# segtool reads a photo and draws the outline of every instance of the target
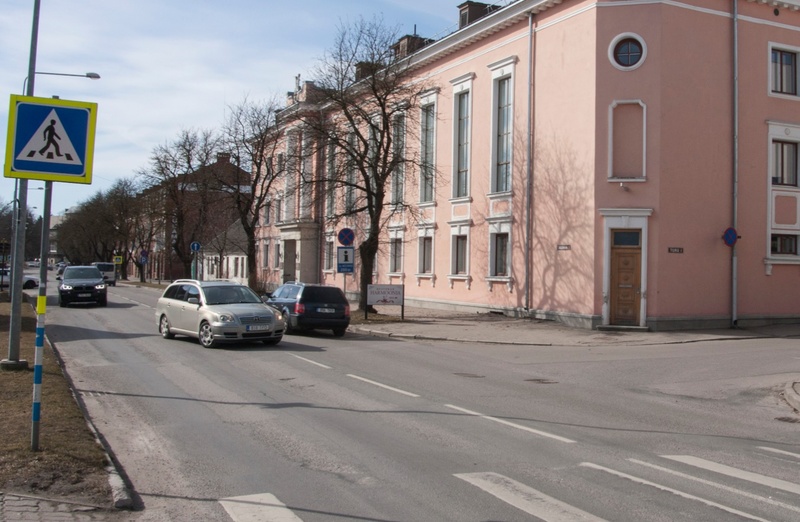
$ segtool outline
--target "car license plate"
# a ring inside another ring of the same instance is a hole
[[[247,327],[247,331],[267,331],[270,329],[270,325],[248,325]]]
[[[320,313],[335,313],[335,309],[331,308],[319,308],[318,311]]]
[[[89,293],[80,293],[79,292],[78,297],[91,297],[91,294]]]

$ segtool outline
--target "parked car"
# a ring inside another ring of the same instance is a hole
[[[344,335],[350,323],[350,308],[349,303],[344,293],[340,288],[332,286],[294,282],[289,282],[280,286],[273,292],[265,297],[265,301],[283,312],[286,319],[286,329],[288,334],[296,330],[323,329],[330,329],[336,337],[340,337]]]
[[[63,274],[55,278],[61,282],[58,287],[59,297],[59,307],[65,307],[70,304],[80,302],[84,303],[91,302],[103,307],[107,306],[107,286],[100,271],[94,266],[69,266],[64,269]]]
[[[189,279],[179,279],[166,288],[156,305],[155,317],[159,332],[164,339],[170,339],[179,334],[196,338],[203,347],[212,348],[223,342],[261,341],[266,344],[276,344],[281,341],[285,328],[284,317],[279,311],[263,302],[259,296],[248,287],[235,282],[225,281],[200,281]]]
[[[93,262],[91,266],[95,266],[99,269],[107,283],[112,286],[116,286],[116,267],[114,263],[108,262]]]
[[[39,287],[39,277],[23,274],[23,289],[31,289]],[[10,287],[11,279],[11,273],[10,269],[6,268],[0,268],[0,287]]]

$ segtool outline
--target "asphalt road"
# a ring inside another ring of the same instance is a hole
[[[800,514],[800,426],[777,395],[789,376],[796,376],[800,354],[796,340],[778,339],[662,346],[536,347],[389,340],[349,333],[341,340],[327,333],[287,337],[276,348],[256,344],[207,351],[190,339],[161,340],[153,314],[157,291],[120,285],[110,290],[108,307],[48,307],[47,334],[56,345],[97,429],[109,444],[134,492],[138,509],[125,520],[477,521],[570,520],[648,521],[799,520]]]

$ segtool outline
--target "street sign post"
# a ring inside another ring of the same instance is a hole
[[[345,274],[354,272],[354,260],[355,256],[354,247],[350,246],[345,246],[337,248],[337,272]]]

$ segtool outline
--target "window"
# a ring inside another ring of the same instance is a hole
[[[325,208],[327,217],[333,216],[335,212],[335,186],[334,181],[336,177],[336,157],[335,159],[336,149],[335,144],[332,142],[328,144],[327,151],[327,162],[326,166],[327,172],[326,174],[327,178],[325,185],[326,203]]]
[[[772,73],[772,92],[777,93],[791,95],[797,95],[797,53],[789,51],[777,49],[772,49],[771,53],[772,57],[771,69]]]
[[[274,246],[274,268],[280,268],[281,264],[281,244],[277,241]]]
[[[456,172],[453,196],[457,198],[468,196],[469,160],[470,145],[469,147],[470,116],[469,111],[470,93],[467,91],[457,95],[456,100]]]
[[[402,238],[393,238],[390,242],[390,262],[389,273],[398,273],[402,272]]]
[[[282,210],[282,201],[280,200],[276,200],[275,203],[275,222],[279,222],[283,221]]]
[[[797,240],[798,236],[794,235],[778,234],[773,234],[771,237],[771,254],[798,255]]]
[[[271,214],[271,202],[265,202],[263,209],[262,220],[263,224],[266,225],[270,224]]]
[[[504,277],[509,275],[508,263],[509,233],[497,233],[492,235],[491,241],[492,255],[491,275],[494,276]]]
[[[270,244],[269,242],[265,242],[263,246],[263,261],[262,266],[266,268],[269,268],[270,264],[269,265],[270,251]]]
[[[511,190],[511,165],[512,143],[511,137],[512,113],[511,90],[511,77],[500,78],[496,83],[496,139],[495,162],[495,175],[493,192],[506,192]]]
[[[453,237],[453,261],[452,274],[467,274],[467,235],[458,235]]]
[[[434,141],[435,119],[435,104],[429,104],[422,107],[421,122],[421,159],[422,163],[421,172],[420,202],[432,202],[434,197],[433,193],[434,185]]]
[[[350,159],[347,165],[345,193],[345,210],[349,213],[353,212],[355,208],[355,198],[356,168],[353,160]],[[348,137],[348,146],[352,152],[356,147],[356,139],[354,134],[350,134]]]
[[[773,166],[772,181],[773,185],[779,185],[798,186],[798,143],[794,142],[773,141]]]
[[[640,42],[633,38],[624,38],[618,42],[614,48],[614,58],[616,63],[624,67],[631,67],[637,64],[642,58],[642,47]]]
[[[432,273],[432,259],[433,251],[432,253],[433,246],[432,237],[422,237],[420,240],[419,265],[419,273],[428,274]]]
[[[324,265],[324,270],[333,270],[334,258],[334,242],[331,240],[327,240],[325,244]]]
[[[392,204],[401,204],[404,199],[405,149],[405,135],[406,131],[405,124],[405,114],[399,114],[394,118],[392,131],[393,143],[393,156],[395,160],[395,166],[392,175],[392,192],[391,200]]]

